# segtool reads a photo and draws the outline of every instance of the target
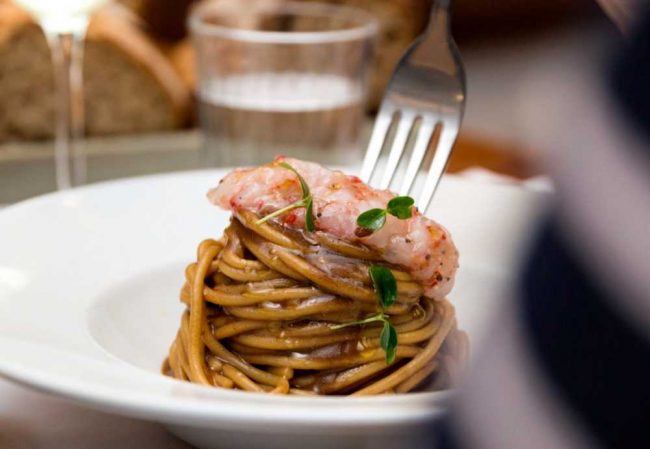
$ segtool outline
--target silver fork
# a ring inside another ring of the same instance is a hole
[[[411,191],[437,126],[441,127],[436,149],[427,175],[417,201],[418,208],[424,213],[429,205],[445,169],[458,133],[464,110],[466,94],[464,67],[459,53],[450,33],[449,0],[436,0],[433,6],[428,28],[411,46],[398,63],[383,99],[365,156],[360,176],[363,181],[369,182],[375,173],[378,160],[383,148],[387,145],[387,137],[392,126],[396,126],[395,136],[379,184],[373,187],[388,189],[395,175],[404,151],[412,133],[415,142],[399,191],[399,195],[408,195]],[[416,120],[421,121],[416,134],[413,128]]]

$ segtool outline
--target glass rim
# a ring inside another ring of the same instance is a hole
[[[371,14],[360,8],[344,5],[336,5],[321,3],[309,3],[287,2],[269,10],[262,10],[256,14],[276,15],[282,13],[299,16],[328,17],[360,18],[359,23],[348,28],[335,30],[307,31],[274,31],[254,30],[239,28],[223,25],[208,24],[204,22],[204,14],[209,11],[215,12],[214,2],[206,2],[194,8],[189,17],[188,24],[193,35],[197,36],[220,37],[230,40],[266,44],[317,44],[360,40],[375,37],[379,28],[378,20]],[[216,16],[228,17],[236,14],[225,14],[217,12]]]

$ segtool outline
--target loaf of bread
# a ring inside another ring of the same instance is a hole
[[[84,87],[86,118],[86,131],[88,135],[140,132],[178,128],[186,123],[190,101],[190,92],[172,65],[150,38],[141,31],[122,14],[105,11],[93,17],[88,31],[84,57]],[[52,136],[54,125],[54,88],[50,52],[42,32],[27,14],[11,3],[0,2],[0,133],[0,140],[46,138]]]
[[[0,2],[0,140],[17,137],[42,138],[51,136],[54,124],[53,97],[53,77],[51,65],[50,51],[39,28],[24,11],[7,2]]]
[[[84,66],[87,124],[87,129],[90,134],[125,133],[172,129],[185,125],[190,104],[190,92],[173,66],[151,39],[132,24],[120,17],[109,13],[102,13],[95,16],[91,22],[88,30]]]

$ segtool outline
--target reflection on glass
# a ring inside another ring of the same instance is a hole
[[[84,130],[84,118],[82,88],[82,43],[87,27],[89,15],[109,0],[16,0],[16,2],[30,12],[43,28],[51,50],[54,68],[57,121],[55,131],[55,160],[57,189],[64,189],[84,183],[86,178],[86,160],[79,147],[79,142]]]

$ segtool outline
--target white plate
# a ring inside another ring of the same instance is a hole
[[[27,385],[67,397],[93,408],[164,423],[181,437],[202,448],[264,447],[268,448],[322,447],[425,447],[430,422],[444,409],[446,394],[430,392],[365,398],[307,397],[277,397],[202,387],[160,376],[159,367],[174,336],[183,307],[177,299],[185,265],[194,258],[196,245],[207,236],[218,237],[227,223],[228,214],[208,204],[204,193],[222,177],[224,171],[202,171],[117,181],[40,197],[0,211],[0,374]],[[521,244],[530,232],[531,224],[545,197],[509,186],[485,185],[450,177],[444,180],[433,207],[435,218],[450,229],[461,253],[461,269],[451,298],[457,309],[460,326],[468,330],[474,348],[479,344],[487,317],[506,292]]]

